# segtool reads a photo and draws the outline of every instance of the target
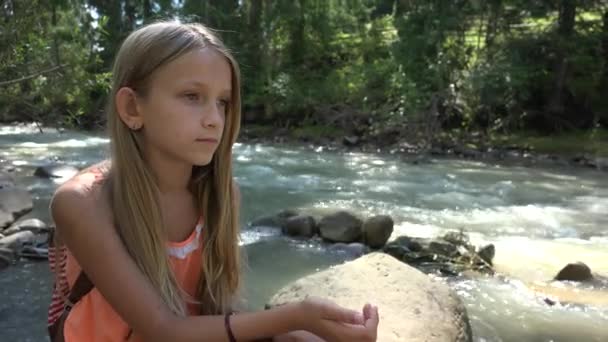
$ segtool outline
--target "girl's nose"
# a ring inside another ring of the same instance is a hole
[[[223,122],[225,113],[224,112],[225,108],[217,103],[211,103],[204,109],[202,117],[201,122],[204,127],[218,127]]]

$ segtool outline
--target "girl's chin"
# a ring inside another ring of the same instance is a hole
[[[192,162],[193,166],[206,166],[210,164],[213,159],[213,155],[210,155],[212,156],[198,158]]]

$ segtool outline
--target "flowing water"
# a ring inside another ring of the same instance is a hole
[[[318,213],[340,209],[349,209],[364,215],[387,214],[393,216],[396,226],[392,238],[402,235],[429,237],[451,230],[466,230],[475,244],[494,243],[496,247],[495,265],[500,275],[495,277],[466,277],[438,280],[447,282],[460,296],[467,306],[476,341],[608,341],[608,284],[599,282],[590,287],[549,283],[550,279],[568,262],[583,261],[597,274],[608,276],[608,173],[579,168],[529,168],[517,166],[501,166],[472,161],[452,160],[431,160],[427,163],[414,165],[404,162],[393,156],[337,152],[255,144],[236,144],[235,149],[235,174],[242,190],[243,222],[287,208],[296,208]],[[48,180],[32,176],[35,167],[56,162],[82,167],[106,158],[108,141],[100,135],[46,129],[42,135],[33,126],[0,126],[0,169],[12,168],[17,182],[31,191],[35,199],[35,209],[28,216],[49,220],[47,209],[49,196],[62,179]],[[297,278],[343,261],[345,256],[333,254],[321,243],[282,238],[270,229],[251,229],[244,227],[242,241],[248,251],[250,268],[246,275],[249,306],[259,308],[276,290]],[[0,341],[44,341],[46,312],[51,282],[46,262],[22,262],[0,273]],[[567,298],[567,304],[548,305],[544,298]]]

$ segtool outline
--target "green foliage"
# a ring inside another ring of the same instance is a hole
[[[328,126],[310,125],[307,125],[294,129],[293,134],[295,138],[302,139],[312,139],[316,141],[322,138],[337,138],[344,134],[342,131],[334,127]]]
[[[521,132],[509,134],[494,134],[490,137],[492,144],[515,146],[542,153],[568,155],[573,157],[584,153],[590,156],[597,157],[608,157],[608,130],[593,129],[589,131],[573,131],[549,137],[536,134],[533,132]]]
[[[40,121],[55,124],[59,122],[73,122],[83,125],[90,125],[90,119],[98,117],[99,102],[107,92],[109,77],[107,72],[97,72],[97,67],[101,62],[94,50],[94,32],[88,28],[92,20],[89,13],[74,5],[74,1],[65,1],[47,2],[48,8],[34,2],[12,2],[11,12],[4,12],[5,18],[2,25],[0,74],[8,80],[26,78],[20,82],[16,82],[1,86],[0,97],[0,117],[8,121],[15,120]]]
[[[608,97],[604,96],[608,81],[608,9],[602,0],[453,0],[244,0],[175,1],[169,0],[72,0],[24,1],[8,0],[0,10],[0,82],[11,83],[0,87],[0,120],[39,120],[94,128],[102,119],[103,107],[109,86],[111,61],[120,43],[131,30],[158,19],[180,18],[184,21],[201,21],[216,29],[234,52],[242,68],[245,112],[263,113],[258,122],[305,127],[296,133],[305,136],[315,135],[307,126],[325,121],[326,108],[346,108],[371,115],[374,128],[406,126],[411,122],[426,122],[427,127],[438,125],[444,129],[482,129],[492,132],[507,133],[523,129],[548,132],[563,130],[589,129],[608,124]]]

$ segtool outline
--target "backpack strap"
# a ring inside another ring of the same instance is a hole
[[[87,294],[94,288],[93,284],[85,273],[81,271],[71,290],[69,295],[65,306],[65,310],[69,312],[77,302],[81,299]]]
[[[64,306],[64,309],[61,315],[53,324],[48,326],[48,331],[52,342],[65,342],[63,332],[65,322],[70,312],[74,306],[79,301],[94,288],[93,284],[85,273],[81,271],[71,290]]]

